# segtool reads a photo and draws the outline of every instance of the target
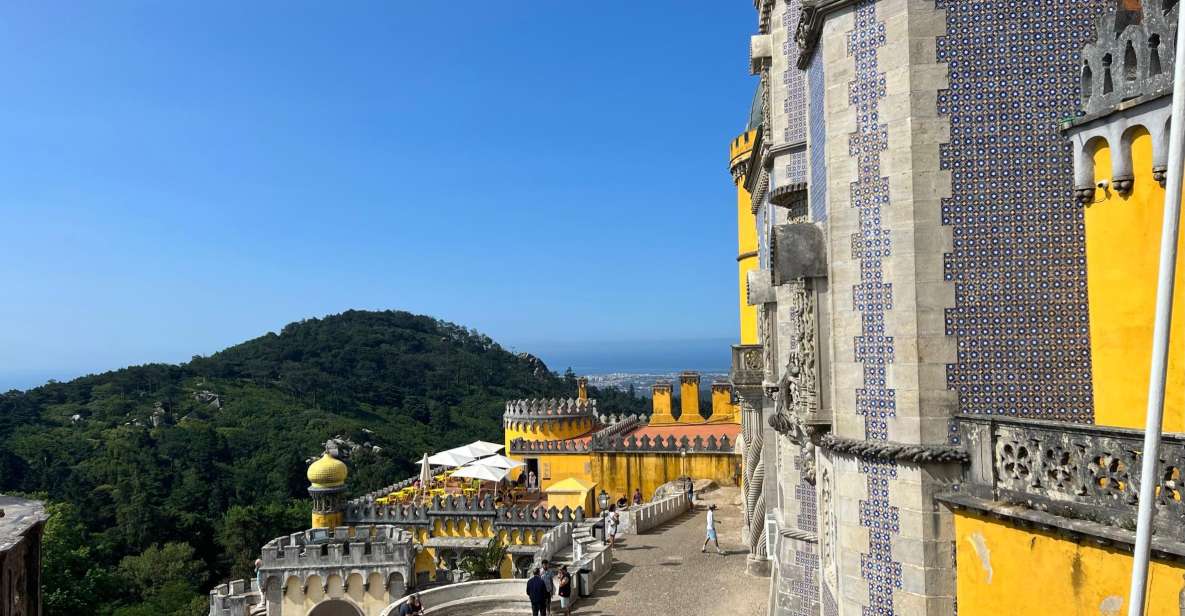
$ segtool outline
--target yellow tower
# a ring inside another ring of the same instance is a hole
[[[680,376],[681,414],[678,422],[684,424],[695,424],[702,423],[706,420],[699,412],[699,389],[700,377],[699,373],[691,371],[684,371]]]
[[[665,380],[657,380],[652,387],[652,412],[649,425],[669,425],[676,422],[672,414],[672,387],[670,382]]]
[[[513,441],[520,438],[526,441],[544,441],[565,440],[583,436],[594,430],[596,417],[596,400],[585,398],[570,399],[530,399],[507,401],[503,418],[505,445],[508,456],[518,458],[511,450]]]
[[[320,458],[312,463],[307,470],[307,478],[310,483],[308,490],[313,502],[311,521],[311,528],[332,528],[343,525],[343,505],[348,469],[344,463],[326,451]]]
[[[758,241],[755,215],[752,210],[750,193],[745,189],[746,172],[756,139],[756,130],[748,130],[730,143],[730,160],[729,165],[737,192],[738,248],[738,257],[740,344],[758,344],[757,319],[757,308],[747,303],[747,274],[758,267]]]
[[[731,383],[725,382],[713,382],[711,386],[711,393],[712,413],[709,421],[713,423],[739,423],[739,418],[737,415],[737,406],[732,401],[732,387]]]

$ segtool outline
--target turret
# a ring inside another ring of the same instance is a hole
[[[740,344],[754,344],[758,343],[757,324],[757,308],[748,304],[746,287],[748,273],[758,267],[758,241],[755,215],[752,210],[750,193],[745,189],[745,181],[757,135],[756,130],[748,130],[730,142],[729,155],[729,165],[736,188],[737,197],[738,253],[736,258],[738,269]]]
[[[541,399],[507,401],[503,418],[506,451],[510,452],[510,444],[516,439],[521,438],[527,441],[544,441],[569,439],[585,435],[594,429],[596,414],[596,401],[591,399],[570,398],[545,400]]]
[[[700,377],[699,373],[692,371],[684,371],[680,376],[681,414],[678,421],[682,424],[697,424],[705,421],[699,410],[699,389]]]
[[[313,502],[311,521],[311,528],[333,528],[342,524],[344,506],[345,486],[348,475],[348,467],[327,450],[321,457],[310,465],[307,472],[307,478],[310,483],[308,491]]]
[[[713,382],[711,386],[711,395],[712,413],[709,421],[713,423],[741,423],[737,413],[737,405],[732,402],[732,385],[727,382]]]

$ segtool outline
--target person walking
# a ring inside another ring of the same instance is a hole
[[[616,509],[616,505],[610,505],[610,509],[606,512],[605,527],[606,537],[611,548],[614,545],[620,522],[620,516]]]
[[[546,584],[549,595],[549,597],[546,609],[547,613],[550,613],[551,602],[551,598],[555,596],[556,589],[555,580],[555,573],[552,569],[549,561],[545,559],[541,561],[542,568],[541,577]]]
[[[706,524],[706,539],[700,552],[706,553],[709,542],[713,542],[719,554],[723,555],[724,553],[719,544],[717,534],[715,527],[715,516],[716,504],[711,504],[708,508]]]
[[[694,490],[694,485],[692,480],[688,477],[685,483],[685,491],[690,510],[691,509],[694,510],[695,508],[694,497],[695,499]]]
[[[530,599],[532,611],[532,616],[546,616],[551,596],[547,589],[547,585],[541,577],[539,568],[536,568],[532,577],[528,582],[526,586],[526,593]]]
[[[640,488],[636,488],[633,497],[633,503],[636,507],[642,505],[643,501],[643,496],[641,492]]]
[[[567,565],[562,565],[557,576],[557,591],[560,601],[560,606],[564,611],[564,616],[570,616],[571,610],[572,578],[568,571]]]

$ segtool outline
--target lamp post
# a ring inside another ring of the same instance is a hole
[[[600,506],[600,509],[603,513],[608,507],[610,498],[608,493],[603,489],[602,489],[598,497],[598,502]]]

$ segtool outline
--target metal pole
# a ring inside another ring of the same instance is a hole
[[[1161,437],[1169,341],[1173,299],[1180,209],[1182,194],[1182,167],[1185,142],[1185,10],[1179,10],[1174,60],[1174,83],[1172,101],[1167,177],[1163,218],[1151,367],[1144,440],[1136,542],[1134,550],[1128,616],[1143,616],[1151,545],[1155,490],[1159,483],[1158,470],[1158,454]]]

